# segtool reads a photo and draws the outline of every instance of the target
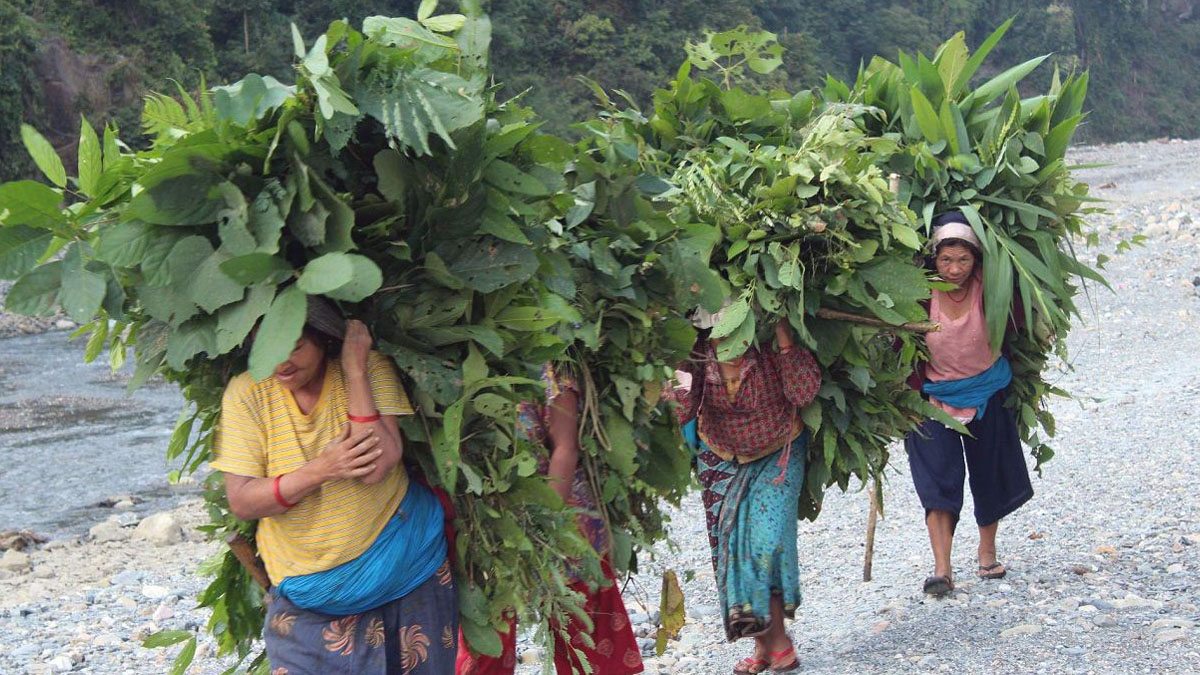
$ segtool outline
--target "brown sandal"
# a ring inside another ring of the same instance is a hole
[[[936,597],[942,597],[953,591],[954,587],[953,583],[949,576],[939,576],[935,575],[926,578],[923,589],[926,594]]]
[[[1001,579],[1005,577],[1007,573],[1007,569],[1005,565],[998,561],[996,561],[991,564],[986,566],[982,565],[978,565],[978,578],[985,580],[990,580]],[[1003,568],[998,571],[994,571],[998,568]]]

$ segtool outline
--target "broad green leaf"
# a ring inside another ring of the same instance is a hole
[[[205,237],[198,235],[192,235],[179,240],[172,248],[166,259],[166,274],[169,283],[180,288],[188,287],[192,281],[198,268],[203,263],[211,257],[214,251],[213,247]]]
[[[604,415],[604,426],[608,444],[604,458],[605,462],[619,473],[623,477],[628,478],[633,476],[637,468],[636,460],[637,448],[634,438],[634,431],[632,425],[615,411],[608,409],[608,413]]]
[[[614,375],[612,381],[614,385],[621,404],[623,417],[632,422],[634,421],[634,413],[637,402],[642,392],[641,384],[625,377]]]
[[[294,57],[298,60],[303,59],[307,51],[304,41],[295,23],[291,23],[290,25],[293,44],[293,49]]]
[[[448,406],[458,398],[462,390],[461,369],[427,354],[419,353],[398,345],[380,341],[378,350],[392,357],[398,368],[410,378],[418,392],[423,392],[439,405]]]
[[[428,138],[431,134],[439,136],[450,148],[457,148],[451,134],[455,131],[472,125],[484,117],[481,97],[472,95],[477,86],[457,75],[424,68],[416,68],[392,81],[385,90],[368,89],[361,97],[363,111],[383,124],[389,136],[405,148],[411,148],[418,156],[432,153]],[[453,44],[453,39],[438,37]]]
[[[422,0],[417,11],[417,21],[423,21],[432,15],[438,4],[438,0]]]
[[[295,237],[306,246],[313,248],[320,246],[326,241],[329,212],[322,202],[316,200],[310,209],[303,211],[293,209],[287,221],[288,228]]]
[[[126,219],[137,219],[150,224],[175,226],[182,225],[200,225],[216,222],[219,212],[227,205],[220,192],[214,189],[223,181],[215,174],[187,174],[168,178],[141,192],[130,201],[126,214]]]
[[[81,116],[81,127],[77,158],[77,170],[80,190],[86,195],[93,198],[97,196],[97,189],[103,169],[103,162],[99,138],[94,129],[85,117]]]
[[[63,199],[61,193],[43,184],[32,181],[15,181],[0,184],[0,223],[7,226],[20,225],[44,229],[52,229],[65,224],[67,220],[58,208]]]
[[[0,279],[13,279],[31,270],[48,248],[53,237],[50,233],[23,225],[0,227]]]
[[[913,109],[919,127],[927,142],[932,144],[943,140],[942,128],[937,114],[932,105],[919,86],[914,85],[910,92]]]
[[[989,342],[992,348],[993,354],[998,354],[1001,347],[1011,311],[1014,286],[1014,272],[1011,260],[1007,254],[1002,254],[995,230],[988,228],[983,242],[988,251],[985,255],[983,280],[985,316],[989,330]]]
[[[221,263],[220,270],[231,279],[244,286],[256,284],[266,281],[273,284],[282,282],[293,274],[294,270],[286,260],[271,254],[259,252],[231,258]]]
[[[434,16],[421,21],[423,25],[433,31],[440,33],[447,33],[457,31],[465,25],[466,17],[461,14],[446,14],[444,15]]]
[[[96,259],[117,267],[133,267],[142,262],[151,244],[159,233],[154,226],[135,220],[115,224],[102,229],[96,245]]]
[[[184,646],[180,651],[173,662],[169,675],[184,675],[192,664],[197,648],[197,640],[193,636]]]
[[[407,201],[409,190],[413,188],[416,181],[411,164],[402,154],[388,148],[376,154],[373,160],[373,164],[378,180],[377,186],[380,194],[386,199],[403,204]]]
[[[82,257],[81,244],[75,243],[69,247],[63,262],[61,290],[59,296],[59,301],[64,311],[76,322],[82,324],[92,321],[99,310],[106,291],[106,284],[104,278],[86,269]]]
[[[277,365],[287,360],[301,334],[307,312],[306,294],[295,284],[280,292],[274,299],[261,324],[251,349],[249,361],[249,372],[256,381],[262,381],[271,375]]]
[[[977,109],[988,104],[1006,92],[1014,85],[1039,66],[1050,55],[1044,55],[1027,61],[1011,68],[996,76],[976,89],[969,97],[970,105]]]
[[[103,169],[106,173],[114,170],[124,159],[121,153],[120,145],[115,130],[112,126],[106,125],[104,134],[103,147]]]
[[[221,307],[242,300],[245,293],[244,284],[234,280],[222,271],[221,265],[233,258],[223,247],[214,252],[198,266],[189,282],[189,295],[194,302],[206,312],[211,314]]]
[[[921,244],[916,231],[912,228],[900,222],[892,223],[892,235],[905,246],[914,250],[920,250]]]
[[[756,323],[754,313],[748,313],[744,321],[736,328],[732,334],[718,343],[716,350],[718,361],[730,361],[744,354],[746,350],[754,344]]]
[[[474,652],[480,654],[496,658],[500,657],[503,651],[503,644],[497,630],[488,623],[477,623],[464,616],[460,625],[466,642]]]
[[[968,63],[968,51],[965,40],[965,34],[960,31],[940,47],[934,60],[949,100],[955,95],[954,87]]]
[[[224,206],[217,211],[218,227],[218,235],[221,242],[221,248],[233,255],[244,255],[253,252],[257,247],[257,240],[248,227],[249,221],[249,211],[246,199],[238,188],[231,183],[227,182],[217,186],[216,191],[224,199]]]
[[[270,254],[276,253],[279,248],[278,244],[281,232],[285,224],[284,216],[290,209],[292,199],[294,195],[276,183],[263,190],[249,207],[247,226],[257,242],[258,251]]]
[[[213,316],[206,316],[192,319],[176,327],[170,334],[167,341],[167,365],[176,370],[182,370],[186,368],[188,361],[197,355],[203,353],[212,356],[216,356],[216,330],[217,318]]]
[[[194,637],[192,632],[184,630],[163,630],[151,634],[146,637],[140,646],[150,649],[174,645]]]
[[[85,362],[90,363],[94,361],[102,352],[108,336],[108,332],[109,322],[105,319],[94,321],[91,325],[91,332],[85,347],[84,358]]]
[[[483,293],[489,293],[530,278],[538,269],[538,261],[535,254],[527,247],[486,237],[472,244],[449,264],[448,271],[455,277],[462,280],[468,287]]]
[[[138,285],[135,290],[135,294],[145,312],[154,318],[174,328],[180,325],[192,317],[198,312],[198,308],[188,295],[186,285],[172,286],[160,286]]]
[[[37,166],[49,181],[60,188],[65,188],[67,183],[65,169],[61,160],[53,146],[34,128],[27,124],[21,124],[20,128],[23,144]]]
[[[1012,25],[1014,18],[1009,18],[982,43],[971,56],[965,66],[954,81],[949,93],[950,98],[956,100],[992,50]]]
[[[382,286],[383,280],[382,272],[376,263],[364,256],[353,254],[347,254],[352,270],[351,279],[345,284],[324,293],[327,297],[350,302],[361,302],[375,293]]]
[[[351,234],[354,226],[354,211],[322,181],[315,181],[316,192],[329,215],[325,222],[325,239],[318,248],[319,253],[345,252],[356,248]]]
[[[495,318],[497,324],[510,330],[525,332],[534,331],[540,331],[550,328],[560,321],[559,315],[554,312],[539,306],[514,306],[505,309],[498,313]]]
[[[221,354],[227,353],[242,343],[260,318],[265,315],[271,305],[275,295],[275,287],[269,283],[250,287],[244,300],[221,308],[217,315],[216,344],[216,353]]]
[[[770,117],[774,112],[767,97],[750,94],[739,88],[735,88],[721,92],[720,101],[726,112],[735,121],[759,121]]]
[[[326,52],[326,47],[328,40],[328,36],[323,34],[317,38],[312,47],[302,60],[303,67],[313,76],[315,81],[330,72],[328,56]]]
[[[424,45],[453,49],[457,49],[457,43],[452,39],[438,34],[424,27],[420,22],[401,17],[370,16],[363,20],[363,33],[374,38],[383,44],[404,49],[418,48]]]
[[[28,316],[49,316],[53,314],[62,280],[63,265],[62,261],[56,261],[40,265],[22,275],[9,290],[5,299],[5,307],[7,311]]]
[[[747,297],[743,296],[720,311],[720,319],[712,329],[710,337],[716,339],[724,338],[734,333],[745,321],[747,316],[750,312],[750,305]]]
[[[229,120],[242,127],[249,126],[251,122],[263,118],[281,106],[296,93],[296,87],[283,84],[271,76],[261,76],[255,73],[250,73],[241,80],[231,85],[212,88],[214,108],[219,118]]]
[[[166,229],[151,237],[146,245],[144,254],[140,264],[140,270],[146,283],[152,286],[165,286],[171,284],[170,270],[168,262],[174,246],[185,237],[176,230]]]
[[[348,284],[354,276],[354,268],[349,256],[344,253],[328,253],[309,262],[304,269],[299,278],[297,284],[307,294],[323,294]]]
[[[533,196],[544,196],[550,193],[547,187],[540,181],[511,164],[502,160],[494,160],[485,168],[484,179],[490,184],[504,191]]]

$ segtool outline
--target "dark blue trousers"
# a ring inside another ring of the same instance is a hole
[[[950,512],[957,523],[964,499],[964,478],[969,476],[976,521],[979,526],[990,525],[1010,514],[1032,498],[1033,490],[1013,414],[1003,404],[1007,392],[1001,391],[992,397],[982,418],[971,421],[966,425],[972,436],[965,436],[934,420],[928,420],[906,437],[905,446],[916,491],[926,512],[936,510]]]

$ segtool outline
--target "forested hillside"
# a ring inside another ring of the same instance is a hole
[[[825,72],[848,78],[875,53],[895,58],[897,50],[927,52],[955,31],[965,30],[972,45],[1011,15],[1018,19],[991,61],[1001,67],[1050,51],[1059,69],[1090,69],[1092,114],[1080,137],[1088,141],[1133,140],[1166,136],[1200,137],[1200,79],[1190,75],[1200,71],[1200,0],[894,0],[541,0],[492,0],[489,4],[495,27],[493,64],[509,95],[521,94],[560,130],[589,111],[591,93],[575,76],[581,74],[642,101],[682,62],[684,42],[703,33],[745,24],[775,31],[786,48],[784,74],[775,76],[790,87],[819,86]],[[80,113],[96,124],[111,120],[127,129],[137,124],[142,94],[150,88],[165,90],[172,78],[188,89],[229,81],[251,71],[291,80],[289,22],[296,22],[305,35],[314,35],[335,18],[348,17],[356,24],[370,14],[413,15],[418,0],[0,0],[0,180],[25,175],[30,167],[17,137],[21,120],[33,122],[62,150],[72,150]],[[1032,87],[1044,85],[1054,70],[1048,66],[1030,79]]]

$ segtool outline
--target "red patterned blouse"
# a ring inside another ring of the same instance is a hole
[[[803,429],[796,408],[808,405],[815,397],[821,385],[821,370],[809,350],[794,346],[782,352],[750,348],[742,358],[740,383],[732,394],[727,389],[712,345],[705,346],[706,359],[689,361],[680,369],[692,376],[691,389],[675,389],[672,397],[681,405],[675,410],[680,423],[699,417],[699,434],[713,450],[726,459],[736,456],[739,462],[751,461],[780,449]]]

